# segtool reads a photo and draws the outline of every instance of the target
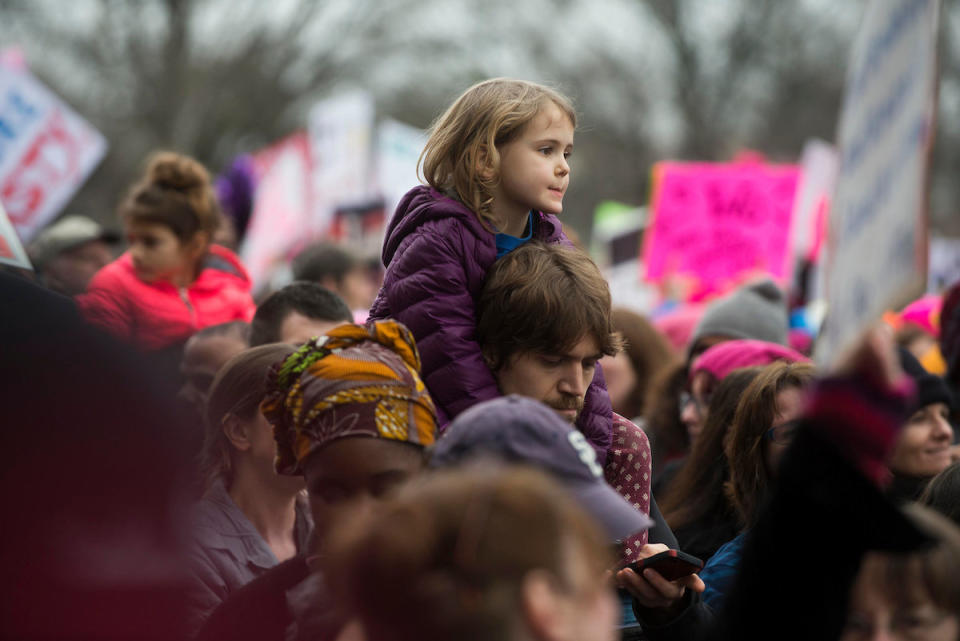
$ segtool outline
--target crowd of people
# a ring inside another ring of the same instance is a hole
[[[811,362],[812,342],[790,331],[788,296],[774,281],[749,282],[697,311],[652,318],[613,306],[608,283],[592,259],[569,240],[559,219],[571,168],[577,114],[566,96],[525,80],[493,79],[469,87],[434,123],[421,160],[424,183],[406,194],[387,226],[379,275],[346,248],[327,243],[308,246],[292,262],[293,283],[256,296],[240,258],[216,241],[222,214],[207,169],[186,155],[157,152],[117,209],[129,248],[112,260],[113,237],[88,218],[67,217],[45,230],[31,248],[39,282],[0,273],[5,306],[0,328],[9,348],[3,374],[8,418],[3,488],[5,597],[0,612],[4,638],[417,640],[810,639],[960,640],[960,456],[952,423],[960,381],[960,285],[885,319],[824,370]],[[678,574],[653,560],[689,554],[698,561]]]

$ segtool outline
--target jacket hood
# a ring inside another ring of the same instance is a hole
[[[213,244],[209,247],[207,255],[203,262],[201,272],[208,270],[218,271],[235,277],[247,284],[249,286],[251,282],[249,274],[237,255],[225,247]]]
[[[431,220],[454,218],[475,236],[479,238],[488,238],[492,244],[494,237],[494,233],[482,225],[478,216],[463,203],[446,195],[430,186],[420,185],[410,190],[399,203],[386,231],[382,254],[383,266],[388,266],[403,239],[409,235],[418,227]],[[538,228],[537,239],[546,242],[556,242],[562,237],[562,226],[555,216],[537,212],[538,220]]]
[[[388,225],[382,252],[383,265],[388,266],[403,239],[412,233],[415,229],[428,221],[447,218],[455,218],[476,236],[493,235],[482,226],[477,215],[462,203],[428,186],[420,185],[410,190],[399,203]]]

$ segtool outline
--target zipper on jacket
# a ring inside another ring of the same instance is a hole
[[[184,303],[187,308],[190,315],[191,322],[191,326],[196,327],[196,315],[195,310],[192,304],[189,299],[187,289],[185,288],[179,288],[178,290],[181,299]]]

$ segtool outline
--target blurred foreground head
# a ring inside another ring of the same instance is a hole
[[[6,346],[0,382],[4,426],[0,442],[4,454],[0,477],[0,510],[5,518],[0,533],[0,638],[37,639],[184,639],[183,557],[177,536],[185,529],[178,519],[189,465],[178,421],[169,413],[176,390],[153,378],[154,364],[83,323],[70,302],[28,283],[0,274],[0,292],[5,312],[0,315],[0,336]]]
[[[359,620],[368,641],[419,641],[423,639],[506,640],[522,639],[608,641],[615,638],[614,626],[619,612],[611,588],[603,573],[612,563],[603,533],[570,496],[537,470],[471,468],[432,475],[406,487],[375,514],[349,521],[333,538],[329,579],[346,611]]]
[[[912,522],[933,539],[934,543],[930,548],[907,554],[872,552],[865,557],[852,590],[847,623],[840,641],[858,641],[862,639],[878,639],[932,641],[952,641],[960,637],[960,574],[956,571],[960,564],[960,530],[945,517],[919,505],[909,505],[904,509]]]

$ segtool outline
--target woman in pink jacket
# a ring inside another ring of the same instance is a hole
[[[76,298],[81,311],[88,320],[146,350],[158,350],[180,344],[200,328],[235,320],[250,321],[255,310],[250,291],[250,279],[239,259],[227,249],[210,243],[221,217],[207,170],[192,158],[169,152],[161,152],[153,155],[142,180],[135,185],[119,207],[130,249],[95,275],[86,293]]]

